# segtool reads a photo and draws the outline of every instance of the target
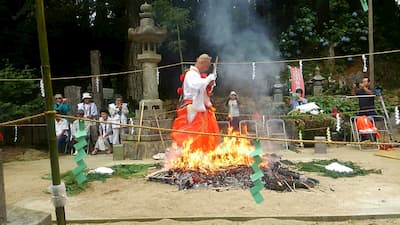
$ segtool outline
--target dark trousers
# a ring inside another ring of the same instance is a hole
[[[57,148],[59,153],[61,153],[65,151],[62,149],[63,145],[66,141],[67,140],[67,136],[65,135],[63,135],[57,138]]]

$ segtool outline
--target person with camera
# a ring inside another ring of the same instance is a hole
[[[292,104],[291,102],[292,109],[297,109],[295,108],[301,105],[309,103],[308,102],[308,100],[304,97],[303,90],[301,88],[297,88],[299,89],[296,89],[295,93],[292,94]]]
[[[354,95],[358,96],[359,106],[359,111],[356,115],[360,116],[364,115],[369,116],[377,115],[375,109],[375,105],[374,101],[375,97],[371,95],[375,95],[375,91],[374,89],[370,87],[370,80],[368,77],[364,77],[361,82],[361,83],[356,84],[358,83],[353,84],[351,94]],[[358,90],[357,88],[358,85]]]
[[[120,136],[125,133],[126,128],[120,126],[119,124],[127,124],[128,120],[128,115],[129,111],[127,103],[123,103],[122,96],[116,94],[115,99],[115,103],[113,103],[109,104],[109,112],[111,117],[110,120],[111,121],[118,124],[113,124],[112,126],[113,136],[112,144],[120,144],[121,142]]]
[[[54,97],[55,99],[55,103],[53,107],[54,109],[55,110],[60,112],[60,114],[67,115],[70,111],[70,105],[66,103],[66,99],[60,94],[56,94]]]
[[[364,77],[361,82],[357,84],[358,83],[353,84],[351,94],[358,96],[359,106],[359,110],[357,114],[356,124],[358,131],[368,130],[373,129],[371,130],[376,130],[376,128],[372,121],[372,116],[377,115],[375,108],[375,101],[374,103],[375,95],[375,90],[370,87],[370,80],[368,77]],[[365,141],[369,140],[375,143],[377,136],[378,138],[380,133],[376,132],[372,135],[364,134],[361,135],[361,141]],[[357,88],[358,85],[358,90]]]

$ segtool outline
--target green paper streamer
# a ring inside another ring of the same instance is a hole
[[[74,146],[77,152],[77,155],[73,158],[77,165],[78,166],[71,170],[74,176],[74,177],[78,184],[80,184],[84,183],[87,179],[87,178],[84,171],[87,167],[87,166],[83,159],[88,155],[84,152],[84,148],[87,144],[86,138],[86,134],[84,122],[83,120],[79,120],[79,130],[76,134],[77,139],[78,141]]]
[[[368,5],[367,0],[360,0],[362,7],[364,11],[364,12],[368,11]]]
[[[264,175],[262,171],[259,167],[258,165],[262,162],[262,157],[261,159],[260,155],[263,154],[260,142],[261,141],[257,140],[255,142],[255,149],[250,154],[251,158],[252,156],[254,161],[251,166],[254,172],[250,177],[253,183],[253,187],[251,189],[250,187],[250,192],[253,198],[257,204],[259,204],[264,201],[264,199],[260,192],[264,187],[263,183],[262,183],[261,179]]]

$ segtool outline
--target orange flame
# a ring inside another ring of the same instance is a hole
[[[251,144],[249,139],[234,137],[224,137],[223,142],[220,143],[215,150],[208,151],[204,151],[201,149],[192,150],[191,147],[192,140],[189,140],[184,143],[179,156],[173,159],[169,160],[168,164],[171,169],[198,170],[205,172],[211,172],[226,169],[230,167],[234,167],[242,165],[250,165],[254,160],[250,157],[250,152],[254,151],[254,146]],[[233,132],[228,132],[231,134]]]

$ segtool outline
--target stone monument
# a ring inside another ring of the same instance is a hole
[[[136,56],[141,65],[143,72],[143,98],[139,103],[139,109],[136,111],[133,123],[137,125],[166,128],[171,128],[172,119],[166,119],[163,113],[163,102],[159,99],[157,75],[157,65],[161,60],[161,55],[156,53],[157,47],[165,38],[167,33],[165,29],[160,28],[156,26],[153,17],[151,4],[144,3],[140,8],[140,25],[135,28],[129,28],[128,33],[129,40],[139,43],[141,47],[141,52]],[[156,130],[142,129],[135,129],[134,134],[130,134],[122,135],[123,145],[123,154],[117,152],[125,158],[136,159],[149,158],[157,152],[164,151],[168,143],[169,135]]]

